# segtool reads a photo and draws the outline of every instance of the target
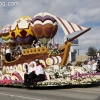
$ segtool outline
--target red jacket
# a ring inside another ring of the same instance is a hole
[[[42,68],[46,68],[45,67],[41,62],[40,66],[41,64]]]

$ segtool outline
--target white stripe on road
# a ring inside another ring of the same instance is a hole
[[[14,95],[10,94],[0,93],[0,95],[4,95],[12,97],[16,97],[21,98],[34,100],[43,100],[41,99],[34,98],[22,96]]]

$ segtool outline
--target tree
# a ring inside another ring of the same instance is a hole
[[[74,51],[75,55],[77,52],[77,50],[75,48]]]
[[[93,47],[90,46],[88,49],[88,53],[87,51],[86,55],[91,56],[96,56],[97,54],[97,49]]]

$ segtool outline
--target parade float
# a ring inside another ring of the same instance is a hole
[[[12,48],[16,47],[16,44],[21,44],[23,48],[22,53],[20,57],[14,60],[9,62],[5,59],[4,60],[3,67],[1,68],[0,75],[0,85],[12,85],[19,86],[19,85],[23,86],[24,79],[25,67],[26,63],[27,64],[29,68],[31,64],[32,64],[36,65],[35,60],[37,59],[41,60],[40,61],[45,67],[46,80],[41,82],[39,82],[38,81],[37,86],[55,86],[82,85],[91,84],[95,82],[100,82],[100,74],[95,72],[93,72],[89,73],[80,68],[76,69],[68,70],[66,66],[66,63],[68,59],[70,48],[71,45],[73,40],[90,30],[92,28],[86,28],[75,24],[55,16],[49,13],[43,12],[45,13],[40,13],[34,16],[33,18],[29,16],[23,16],[19,18],[11,25],[7,25],[2,28],[2,31],[0,35],[2,39],[3,43],[3,44],[7,45],[9,44]],[[82,32],[71,38],[67,41],[61,46],[55,49],[56,48],[51,48],[47,47],[48,42],[57,34],[58,27],[58,23],[60,25],[63,30],[66,36],[77,31],[82,31]],[[39,40],[42,44],[42,46],[37,48],[36,47],[32,48],[31,49],[31,45],[34,40],[36,44]]]

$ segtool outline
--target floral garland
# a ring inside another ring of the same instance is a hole
[[[57,48],[53,48],[51,51],[51,54],[56,54],[56,55],[60,53],[60,52]]]
[[[70,75],[70,73],[66,68],[65,70],[63,66],[62,70],[61,68],[59,69],[52,69],[48,71],[50,76],[51,76],[51,79],[50,80],[46,80],[41,82],[38,82],[37,85],[38,87],[53,86],[68,86],[72,85],[70,86],[75,85],[85,85],[92,84],[100,82],[100,73],[93,72],[89,73],[84,73],[80,74],[79,72],[74,75]],[[6,76],[3,80],[1,78],[0,81],[0,85],[5,85],[20,86],[24,86],[23,84],[24,82],[22,78],[21,79],[18,73],[14,73],[15,76],[19,78],[15,80],[11,80],[11,78],[7,78]]]

